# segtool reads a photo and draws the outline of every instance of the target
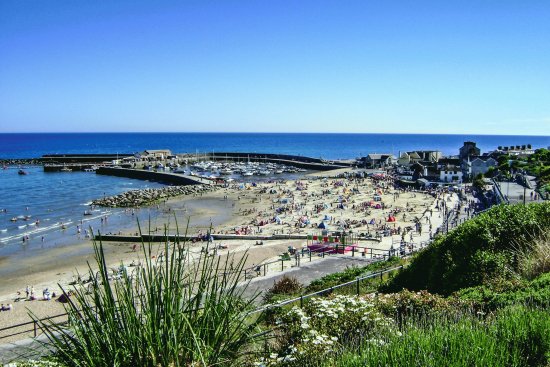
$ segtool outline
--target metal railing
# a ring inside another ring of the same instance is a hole
[[[403,265],[371,273],[364,276],[358,277],[354,280],[332,286],[328,288],[283,301],[276,304],[265,305],[254,310],[248,313],[251,315],[265,311],[269,309],[278,308],[294,303],[299,302],[302,308],[304,300],[319,295],[328,293],[340,288],[355,284],[356,286],[356,294],[360,296],[360,289],[361,281],[379,277],[381,281],[384,274],[389,273],[403,269]],[[40,319],[8,326],[6,327],[0,328],[0,333],[8,331],[13,331],[6,335],[1,335],[0,340],[24,334],[31,334],[36,338],[41,330],[38,324],[51,321],[58,318],[67,318],[69,314],[65,313],[60,314]],[[59,325],[67,324],[67,320],[63,320],[57,323]]]
[[[328,249],[316,251],[309,251],[297,253],[294,258],[277,260],[259,265],[261,270],[258,270],[258,266],[248,268],[241,270],[245,280],[249,280],[252,272],[258,276],[263,272],[266,276],[269,265],[280,264],[283,272],[285,268],[284,262],[295,262],[296,266],[300,266],[301,261],[301,257],[305,257],[312,261],[312,255],[315,254],[323,258],[328,256],[337,257],[355,257],[356,254],[362,254],[361,257],[367,256],[367,251],[359,252],[354,247],[351,256],[337,253],[330,253]],[[30,334],[36,338],[40,332],[39,323],[50,321],[60,318],[65,318],[65,320],[61,320],[58,324],[66,323],[67,313],[63,313],[40,319],[8,326],[0,329],[0,340],[9,338],[24,334]],[[359,286],[361,280],[377,277],[389,272],[395,271],[402,268],[402,266],[374,273],[358,278],[353,281],[340,284],[311,294],[303,295],[298,298],[287,300],[280,304],[268,306],[271,307],[280,307],[298,301],[302,304],[304,299],[355,283]],[[368,249],[369,263],[384,261],[393,256],[400,257],[408,256],[416,252],[427,245],[423,241],[418,248],[408,251],[403,252],[395,250],[385,250],[368,247],[363,247],[357,246],[357,248]],[[254,313],[259,312],[265,308],[265,306],[252,312]],[[9,332],[7,335],[1,335],[5,332]]]
[[[273,304],[266,305],[259,308],[250,312],[249,314],[253,314],[257,313],[262,312],[269,309],[282,307],[293,303],[300,302],[300,307],[303,307],[303,302],[307,299],[316,296],[332,292],[337,289],[351,285],[355,285],[355,291],[356,295],[360,295],[360,289],[361,281],[378,277],[382,280],[384,274],[390,273],[404,268],[404,264],[399,266],[395,267],[368,274],[364,276],[358,277],[354,280],[332,286],[318,291],[303,295],[301,295],[298,297],[286,300]]]

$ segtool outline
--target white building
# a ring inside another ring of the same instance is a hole
[[[460,168],[456,167],[448,167],[441,170],[440,171],[440,181],[442,182],[446,182],[451,183],[449,182],[462,183],[463,181],[463,174]]]

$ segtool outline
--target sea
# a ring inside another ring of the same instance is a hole
[[[137,153],[149,149],[169,149],[175,153],[245,152],[254,153],[278,153],[328,159],[352,159],[372,153],[392,153],[397,156],[401,151],[423,150],[440,150],[445,155],[456,155],[465,141],[475,141],[482,152],[493,150],[500,146],[523,145],[531,144],[533,148],[550,147],[550,136],[449,135],[389,134],[261,133],[34,133],[28,134],[10,133],[0,135],[0,159],[37,158],[47,154],[110,153]],[[17,175],[18,166],[11,166],[0,171],[0,257],[31,256],[34,250],[62,246],[69,246],[72,241],[85,239],[85,232],[89,226],[102,227],[106,231],[114,231],[125,221],[133,219],[133,214],[114,209],[95,208],[84,217],[84,212],[89,210],[89,204],[94,199],[117,194],[133,189],[162,187],[159,183],[98,175],[88,172],[69,172],[45,173],[40,166],[23,167],[29,175]],[[150,217],[151,213],[144,210],[143,216]],[[110,227],[105,225],[109,219]]]

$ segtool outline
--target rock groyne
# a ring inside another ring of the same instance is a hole
[[[147,189],[133,190],[117,195],[95,200],[92,203],[92,205],[107,207],[137,207],[154,203],[154,202],[178,196],[200,194],[216,190],[218,187],[211,185],[189,185],[185,186],[171,186],[155,189]]]

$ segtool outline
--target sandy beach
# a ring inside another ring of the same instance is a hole
[[[442,221],[438,202],[450,199],[430,193],[412,192],[393,189],[391,181],[381,177],[377,179],[367,178],[353,179],[313,177],[320,174],[313,174],[302,179],[252,184],[234,184],[203,195],[172,198],[156,207],[162,213],[151,225],[152,229],[162,232],[166,224],[174,234],[176,219],[182,234],[189,220],[188,235],[205,235],[211,225],[213,233],[269,236],[273,234],[319,234],[318,224],[324,221],[331,231],[348,231],[381,236],[381,241],[375,247],[388,249],[401,239],[419,241],[420,237],[414,219],[420,220],[423,238],[429,238],[430,226],[433,233]],[[18,323],[29,321],[29,310],[39,317],[55,315],[63,312],[63,305],[57,301],[42,301],[42,291],[46,288],[59,294],[58,283],[70,289],[69,282],[73,281],[78,274],[86,274],[88,261],[95,269],[92,244],[91,240],[83,240],[69,247],[49,249],[41,256],[34,256],[27,261],[21,260],[20,269],[0,282],[0,302],[6,304],[11,303],[14,307],[13,311],[0,312],[0,328]],[[217,254],[248,254],[247,266],[253,266],[275,259],[290,246],[300,248],[305,245],[306,240],[275,240],[265,241],[263,246],[256,246],[256,240],[215,241],[213,245],[223,247]],[[115,269],[120,263],[129,264],[140,256],[139,248],[134,251],[134,243],[110,242],[104,244],[109,264]],[[26,286],[32,286],[37,300],[31,301],[24,300]],[[199,253],[205,242],[191,244],[192,252]],[[122,234],[136,234],[137,224],[125,230]],[[406,227],[414,229],[403,236],[403,231]],[[148,225],[142,224],[142,228],[146,233]],[[395,222],[387,222],[389,217],[395,218]]]

